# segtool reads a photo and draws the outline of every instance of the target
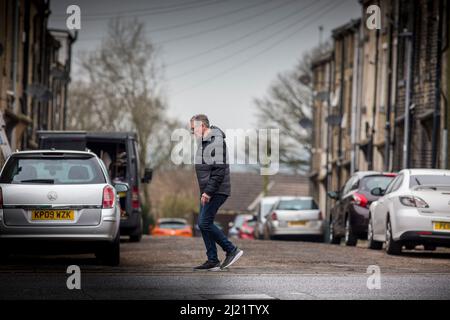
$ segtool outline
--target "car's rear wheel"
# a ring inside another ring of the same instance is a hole
[[[120,236],[119,232],[118,232],[113,242],[109,243],[104,246],[96,253],[96,257],[101,260],[104,264],[111,266],[116,266],[120,264]]]
[[[369,218],[368,231],[368,248],[374,250],[381,250],[383,245],[383,243],[379,241],[374,240],[374,236],[373,225],[372,217]]]
[[[131,232],[129,238],[131,243],[132,242],[140,242],[142,238],[142,232],[143,218],[141,217],[140,216],[138,224],[135,229]]]
[[[386,228],[386,250],[387,254],[393,255],[397,255],[401,254],[402,250],[402,246],[400,242],[396,241],[393,239],[393,235],[392,226],[390,221],[388,218]]]
[[[347,216],[345,223],[345,245],[348,246],[356,246],[358,238],[357,240],[357,238],[353,232],[350,219],[350,216]]]
[[[341,238],[335,235],[334,224],[332,219],[330,216],[328,231],[328,240],[330,244],[340,244],[341,240]]]

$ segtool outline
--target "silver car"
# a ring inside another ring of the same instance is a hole
[[[266,217],[266,221],[264,225],[264,239],[274,239],[281,236],[299,236],[306,237],[323,238],[323,216],[317,205],[312,197],[281,197],[273,206]]]
[[[1,172],[0,181],[0,252],[3,257],[17,248],[28,249],[33,251],[55,247],[72,251],[94,251],[96,256],[108,265],[118,265],[120,261],[120,236],[119,232],[120,212],[117,192],[126,192],[129,187],[125,184],[117,184],[113,186],[103,163],[94,153],[77,151],[32,151],[16,152],[9,157]]]
[[[368,235],[368,246],[372,249],[381,249],[384,242],[387,254],[400,254],[403,248],[412,249],[417,245],[424,245],[426,249],[433,250],[438,246],[450,247],[450,170],[422,169],[404,169],[398,175],[384,191],[379,188],[372,189],[372,194],[384,196],[371,204],[370,209]]]

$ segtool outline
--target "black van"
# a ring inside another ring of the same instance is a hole
[[[120,229],[121,235],[130,235],[130,241],[137,242],[141,240],[143,223],[139,192],[141,183],[149,183],[151,179],[152,173],[151,169],[145,169],[143,178],[140,180],[140,168],[137,144],[137,137],[136,133],[130,132],[97,132],[75,131],[38,131],[39,149],[82,150],[88,149],[96,154],[102,159],[109,171],[112,182],[126,182],[129,186],[129,191],[120,198],[121,206],[121,220]]]

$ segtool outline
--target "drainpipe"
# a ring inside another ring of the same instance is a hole
[[[393,60],[393,23],[394,23],[392,11],[394,6],[392,6],[390,20],[389,24],[388,45],[389,45],[388,49],[389,51],[388,56],[387,67],[388,71],[387,78],[387,108],[386,112],[385,135],[385,156],[384,171],[391,171],[390,165],[391,161],[391,148],[392,144],[391,137],[391,127],[392,99],[392,94]]]
[[[442,14],[443,8],[443,1],[441,0],[439,1],[438,16],[438,25],[437,48],[436,76],[435,97],[435,101],[433,117],[432,144],[432,168],[437,168],[438,166],[437,160],[438,144],[438,138],[441,118],[440,111],[441,104],[440,103],[441,90],[442,62],[442,44],[443,22],[443,18]]]
[[[357,131],[356,127],[357,119],[358,90],[360,81],[359,76],[359,68],[360,52],[359,48],[360,36],[360,32],[361,28],[359,26],[355,32],[354,45],[354,66],[353,70],[352,93],[352,97],[351,120],[351,175],[356,171],[356,142],[357,138],[356,135]]]
[[[13,72],[12,79],[13,85],[12,90],[14,94],[13,105],[13,109],[15,113],[17,97],[17,85],[18,63],[18,56],[19,34],[19,12],[20,0],[16,0],[15,2],[14,0],[14,24],[13,47],[13,62],[12,60],[13,68]]]
[[[344,50],[345,44],[345,36],[342,36],[341,43],[341,64],[340,69],[341,67],[340,74],[340,97],[339,115],[341,120],[341,124],[342,124],[343,110],[344,106],[344,78],[345,74],[344,69],[345,65],[344,61],[345,49]],[[341,178],[342,166],[341,161],[343,157],[342,146],[342,125],[340,124],[338,135],[338,177],[337,182],[338,180],[338,188],[341,188]]]
[[[410,118],[411,96],[412,74],[412,57],[413,53],[412,44],[412,33],[404,32],[403,36],[407,37],[406,46],[407,67],[406,84],[405,102],[404,129],[403,154],[404,152],[403,163],[403,168],[410,168],[410,149],[409,145],[410,139]]]
[[[374,96],[372,110],[372,122],[371,135],[369,149],[369,157],[370,161],[368,164],[368,169],[373,171],[374,165],[374,142],[376,130],[375,128],[376,124],[376,116],[378,89],[378,72],[379,50],[379,28],[376,31],[376,42],[375,55],[375,59],[374,66],[375,64],[374,87]]]
[[[444,108],[446,114],[445,128],[446,131],[444,135],[445,146],[444,147],[444,164],[446,169],[450,168],[448,152],[448,149],[450,137],[448,130],[448,126],[450,122],[450,113],[448,109],[448,101],[450,98],[450,53],[448,49],[449,45],[450,37],[450,6],[447,1],[446,5],[447,7],[447,18],[444,20],[447,21],[447,42],[445,48],[445,50],[447,53],[447,97],[445,100],[445,110]]]

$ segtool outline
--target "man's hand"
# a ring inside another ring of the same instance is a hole
[[[203,193],[201,197],[201,202],[202,206],[209,202],[211,197],[208,194],[204,193]]]

